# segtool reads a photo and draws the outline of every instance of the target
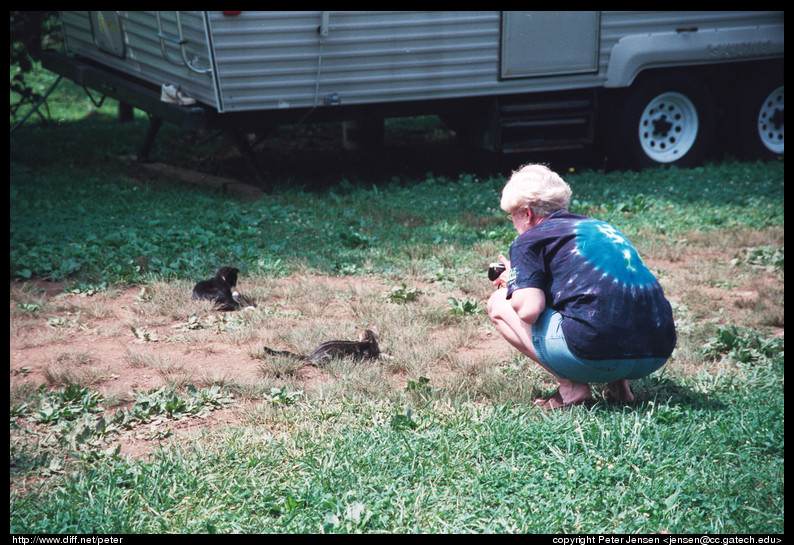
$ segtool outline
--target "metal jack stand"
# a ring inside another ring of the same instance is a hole
[[[148,128],[143,142],[139,150],[137,157],[139,161],[148,161],[150,152],[153,146],[155,138],[163,123],[163,119],[155,116],[150,116]]]
[[[126,74],[110,71],[84,59],[74,58],[52,51],[44,51],[42,55],[42,66],[71,79],[77,84],[94,89],[123,103],[129,107],[137,108],[149,114],[149,126],[138,154],[139,161],[147,161],[157,135],[164,121],[170,122],[184,129],[195,131],[204,129],[225,130],[241,153],[259,189],[268,194],[273,189],[266,181],[257,164],[252,151],[241,129],[232,128],[215,113],[198,105],[184,106],[162,102],[159,87],[130,79]]]
[[[232,128],[225,131],[233,143],[239,150],[248,169],[254,180],[257,187],[267,194],[271,193],[272,187],[268,184],[259,167],[250,145],[247,141],[243,132],[240,129]],[[156,116],[150,116],[149,125],[144,140],[141,145],[137,156],[139,161],[145,162],[149,160],[149,155],[153,147],[157,135],[163,123],[163,119]]]
[[[271,193],[272,187],[267,183],[258,166],[254,153],[245,136],[242,130],[238,128],[230,128],[227,132],[230,138],[240,152],[246,164],[258,187],[267,194]]]

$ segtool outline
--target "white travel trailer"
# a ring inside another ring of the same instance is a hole
[[[254,130],[268,124],[338,120],[362,120],[431,113],[439,114],[460,134],[480,145],[503,152],[570,148],[603,142],[617,161],[630,167],[664,164],[692,165],[702,160],[716,143],[718,134],[732,134],[736,153],[780,157],[784,149],[783,100],[784,12],[697,11],[663,12],[563,11],[555,12],[509,11],[358,12],[210,11],[65,11],[61,13],[67,55],[48,54],[45,67],[150,113],[158,123],[165,119],[190,129],[219,128]]]

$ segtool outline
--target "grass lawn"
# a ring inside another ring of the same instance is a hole
[[[12,533],[345,532],[784,533],[783,163],[741,163],[728,158],[699,168],[612,172],[555,158],[556,168],[573,188],[572,211],[607,220],[633,241],[674,306],[679,343],[665,368],[633,385],[642,402],[628,408],[604,403],[601,385],[594,385],[595,406],[543,413],[531,401],[555,387],[544,373],[500,340],[483,312],[491,288],[484,271],[497,254],[506,252],[515,234],[497,205],[501,189],[515,163],[483,157],[482,164],[450,166],[461,155],[432,118],[390,124],[391,147],[367,161],[341,150],[339,127],[289,127],[264,140],[258,149],[277,189],[270,197],[241,198],[178,184],[129,160],[145,130],[145,118],[120,125],[111,105],[88,107],[66,83],[51,99],[53,123],[41,126],[34,117],[10,136],[10,528]],[[239,177],[239,158],[221,137],[187,134],[167,125],[159,137],[155,160],[212,174]],[[312,368],[263,354],[262,344],[303,353],[329,338],[353,338],[354,327],[376,324],[384,348],[393,359],[370,365],[343,360]],[[223,314],[189,298],[192,285],[225,264],[241,268],[240,289],[258,301],[253,311]],[[416,165],[401,162],[421,152]]]

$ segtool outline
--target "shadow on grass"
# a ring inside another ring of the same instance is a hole
[[[697,391],[690,387],[670,377],[647,377],[636,381],[631,385],[637,397],[637,401],[629,405],[607,402],[600,406],[600,410],[615,411],[622,411],[629,410],[633,412],[645,412],[651,410],[657,410],[661,406],[672,408],[702,410],[723,410],[727,408],[726,404],[716,396]]]

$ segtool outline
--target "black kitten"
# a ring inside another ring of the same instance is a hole
[[[286,351],[277,351],[264,346],[263,351],[269,354],[279,356],[287,356],[306,361],[316,365],[335,359],[351,357],[355,360],[376,360],[382,355],[378,343],[378,329],[374,327],[363,330],[357,328],[359,341],[337,340],[327,341],[321,344],[308,355],[301,355]]]
[[[216,308],[222,311],[230,311],[235,310],[243,306],[256,306],[245,298],[241,300],[236,288],[239,269],[231,267],[222,267],[212,279],[198,282],[194,287],[192,297],[195,300],[210,300],[214,301]]]

